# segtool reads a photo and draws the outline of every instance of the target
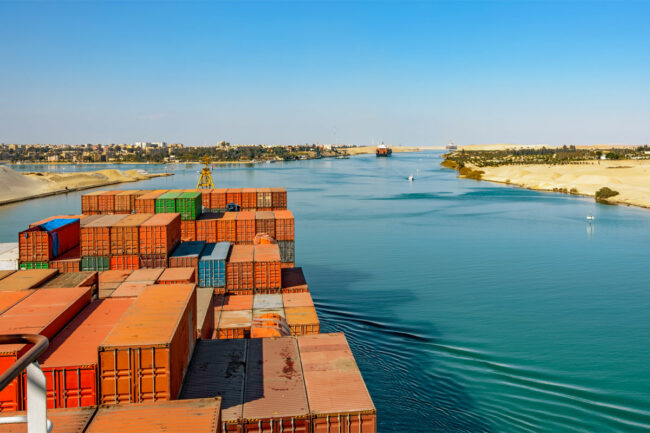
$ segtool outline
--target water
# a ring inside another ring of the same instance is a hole
[[[530,191],[502,185],[458,179],[453,171],[439,168],[439,152],[399,154],[382,160],[368,155],[345,160],[315,160],[251,166],[233,165],[216,167],[213,178],[218,185],[246,187],[287,186],[290,206],[296,216],[296,262],[304,268],[325,332],[345,331],[379,412],[379,431],[558,432],[645,431],[650,429],[650,285],[648,281],[650,257],[650,210],[598,205],[592,199]],[[78,213],[81,192],[0,207],[0,242],[15,241],[17,231],[29,222],[56,213]],[[193,188],[200,166],[178,166],[174,176],[118,186],[122,189]],[[584,218],[591,213],[597,218],[591,226]],[[406,179],[411,172],[417,179],[411,184]]]

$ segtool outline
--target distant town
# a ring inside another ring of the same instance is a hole
[[[225,141],[221,141],[215,146],[186,146],[181,143],[151,142],[138,142],[131,144],[94,144],[72,145],[28,144],[10,144],[0,143],[0,162],[16,164],[25,163],[169,163],[200,162],[206,157],[215,162],[254,162],[272,160],[282,161],[304,159],[314,159],[326,157],[347,157],[352,146],[308,144],[289,146],[245,145],[232,145]]]

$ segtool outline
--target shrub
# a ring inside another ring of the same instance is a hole
[[[607,199],[615,196],[619,194],[619,192],[611,189],[607,187],[602,187],[602,188],[598,190],[595,194],[595,200],[600,203],[606,204],[610,204],[609,203]]]

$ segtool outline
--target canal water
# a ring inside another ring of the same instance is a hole
[[[429,151],[379,159],[369,155],[343,160],[330,159],[267,164],[215,166],[213,177],[218,187],[287,186],[289,206],[296,216],[296,262],[303,267],[317,306],[323,332],[344,331],[348,338],[378,410],[380,432],[583,432],[648,431],[650,422],[650,210],[598,205],[592,199],[531,191],[503,185],[458,179],[455,172],[440,167],[440,152]],[[79,213],[80,192],[0,207],[0,242],[16,242],[16,233],[30,222],[57,213]],[[117,186],[121,189],[194,188],[200,166],[175,166],[175,176]],[[77,168],[56,166],[24,166],[22,170]],[[164,170],[163,166],[143,166],[150,170]],[[585,219],[590,213],[596,217],[591,225]],[[410,173],[417,179],[411,183],[406,180]]]

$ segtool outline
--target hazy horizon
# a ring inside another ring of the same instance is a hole
[[[3,2],[0,6],[3,66],[0,70],[0,143],[131,143],[137,141],[181,142],[187,145],[213,144],[222,139],[234,144],[279,144],[330,143],[366,145],[383,141],[392,145],[429,146],[496,143],[566,145],[649,143],[647,121],[650,116],[650,30],[647,25],[650,3],[644,2],[257,2]]]

